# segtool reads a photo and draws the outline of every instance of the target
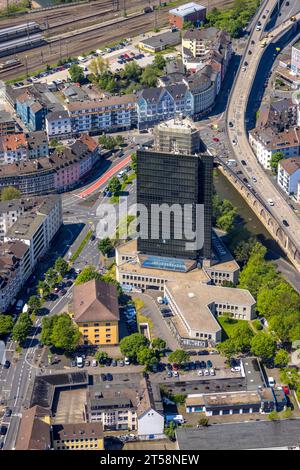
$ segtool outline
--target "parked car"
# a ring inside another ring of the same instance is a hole
[[[5,412],[4,413],[4,417],[10,417],[12,414],[12,410],[10,408],[6,408]]]
[[[108,381],[112,381],[113,379],[113,378],[112,374],[108,373],[107,375],[106,373],[106,377]]]
[[[201,368],[198,372],[198,376],[203,376],[203,372]]]
[[[173,362],[172,367],[173,371],[178,371],[179,367],[178,364],[174,363]]]
[[[10,362],[9,360],[6,360],[3,366],[6,370],[7,369],[9,368],[11,363]]]
[[[123,367],[124,367],[124,361],[123,360],[119,360],[118,362],[118,366]]]
[[[76,361],[71,361],[70,364],[71,367],[76,367]]]
[[[208,368],[212,368],[213,366],[212,362],[209,360],[207,362],[207,366]]]
[[[210,374],[208,369],[205,369],[204,372],[204,376],[209,376]]]
[[[84,363],[84,364],[86,367],[90,366],[90,361],[89,360],[85,360]]]
[[[268,376],[268,380],[269,386],[273,388],[274,386],[275,388],[275,383],[276,383],[274,378],[270,376],[269,378]]]
[[[173,370],[173,377],[179,377],[179,372],[175,370],[174,372]]]
[[[231,370],[233,372],[240,372],[241,370],[240,366],[234,366],[236,367],[232,367]]]
[[[172,371],[168,370],[167,372],[167,376],[168,378],[172,377],[173,373],[172,375]]]
[[[130,365],[130,359],[127,357],[125,357],[124,360],[125,365]]]
[[[97,360],[95,359],[92,360],[92,365],[91,363],[92,367],[96,367],[98,364]]]
[[[106,381],[107,379],[107,378],[106,374],[102,373],[100,374],[101,378],[102,381]]]
[[[3,425],[0,427],[0,435],[4,435],[2,436],[6,435],[7,431],[7,426]]]
[[[210,376],[215,376],[215,372],[213,368],[212,368],[209,370]]]

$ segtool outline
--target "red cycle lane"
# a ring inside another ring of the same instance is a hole
[[[108,181],[108,179],[120,170],[129,163],[131,159],[131,155],[127,157],[115,166],[108,171],[98,180],[92,185],[88,188],[82,192],[77,195],[82,198],[91,194]]]

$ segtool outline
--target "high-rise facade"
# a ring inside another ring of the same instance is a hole
[[[210,259],[211,253],[212,183],[213,157],[207,154],[198,133],[189,121],[177,119],[161,124],[155,129],[155,147],[150,149],[140,149],[137,154],[137,202],[146,210],[139,210],[139,218],[140,232],[137,244],[138,251],[148,255],[195,260]]]

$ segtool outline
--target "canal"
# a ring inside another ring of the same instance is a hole
[[[242,197],[221,172],[217,168],[214,172],[214,185],[217,193],[221,199],[228,199],[237,209],[241,226],[243,226],[265,246],[268,251],[267,255],[268,259],[277,259],[280,257],[286,258],[284,254],[276,242],[272,238],[264,226],[252,211]]]

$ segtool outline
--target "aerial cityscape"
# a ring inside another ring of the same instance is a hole
[[[100,464],[133,466],[137,464],[198,464],[199,452],[207,450],[300,450],[300,1],[294,0],[204,0],[200,2],[149,0],[0,0],[0,451],[53,450],[52,456],[62,456],[64,451],[99,451],[87,454]]]

